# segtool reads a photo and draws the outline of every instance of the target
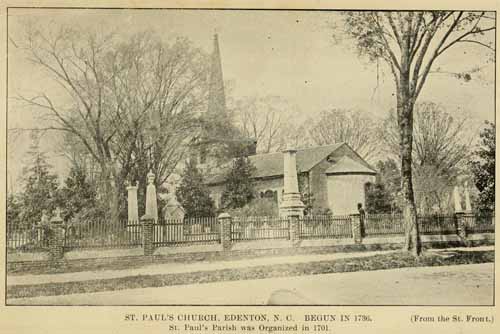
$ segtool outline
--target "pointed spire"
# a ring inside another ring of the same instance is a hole
[[[226,104],[224,86],[222,69],[220,53],[217,32],[214,35],[214,41],[210,72],[209,99],[208,104],[208,108],[207,112],[210,114],[220,115],[226,112]]]

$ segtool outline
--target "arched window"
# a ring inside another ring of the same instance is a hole
[[[264,198],[274,201],[276,203],[278,203],[278,195],[277,191],[273,190],[266,190],[263,194],[261,191],[261,197]]]

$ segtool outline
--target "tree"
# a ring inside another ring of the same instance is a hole
[[[366,202],[366,211],[369,213],[391,213],[393,208],[392,205],[392,199],[390,194],[385,187],[385,185],[378,180],[374,183],[368,183],[365,188]]]
[[[416,217],[417,212],[414,197],[412,177],[413,127],[413,112],[415,104],[424,86],[435,61],[459,43],[467,43],[474,46],[481,46],[492,49],[494,40],[485,36],[487,32],[495,32],[495,17],[486,12],[440,11],[382,12],[364,12],[344,12],[344,19],[346,34],[353,38],[358,53],[372,61],[382,60],[388,67],[393,77],[396,88],[396,111],[399,134],[399,146],[401,163],[402,193],[404,201],[405,239],[405,249],[417,256],[421,254],[421,242]]]
[[[88,220],[95,220],[106,216],[102,206],[97,199],[96,185],[89,181],[84,169],[76,167],[74,164],[71,169],[63,187],[59,190],[58,195],[62,204],[62,210],[64,214],[63,218],[65,221],[69,221],[73,220],[78,222]]]
[[[396,162],[392,159],[388,159],[383,161],[378,161],[377,165],[376,165],[378,172],[375,183],[368,183],[365,189],[366,201],[366,211],[369,213],[385,213],[400,212],[400,200],[399,196],[401,187],[401,181],[400,172]]]
[[[181,181],[176,190],[176,195],[179,202],[185,211],[187,217],[191,218],[194,217],[209,217],[215,215],[215,208],[213,200],[210,197],[210,193],[204,182],[202,175],[194,162],[188,161],[184,169]]]
[[[364,113],[358,111],[338,109],[331,110],[322,112],[319,118],[311,118],[307,123],[311,124],[308,132],[313,141],[317,145],[324,145],[345,142],[365,159],[369,160],[378,154],[379,146],[379,142],[375,140],[376,124],[374,120]]]
[[[474,153],[473,160],[469,162],[470,167],[473,174],[474,182],[479,192],[477,203],[479,210],[495,210],[495,147],[496,131],[494,123],[486,122],[486,127],[481,131],[480,136],[481,141],[480,146]]]
[[[275,152],[285,148],[286,141],[288,133],[287,131],[293,117],[291,114],[292,108],[288,102],[279,96],[267,96],[260,98],[249,98],[238,100],[235,106],[235,117],[236,123],[244,137],[256,139],[257,143],[257,152],[264,153]]]
[[[18,197],[18,196],[15,195],[17,194],[9,193],[7,197],[7,203],[6,222],[8,226],[11,226],[16,227],[20,225],[22,221],[21,219],[22,211],[22,206]]]
[[[221,199],[222,207],[226,209],[235,209],[243,207],[255,198],[255,191],[251,177],[254,172],[255,168],[251,162],[247,157],[241,156],[232,161],[232,165],[225,178],[225,188],[222,194]]]
[[[470,154],[470,146],[472,139],[467,118],[449,114],[442,106],[429,102],[415,104],[413,126],[413,149],[412,156],[413,182],[415,194],[415,201],[421,213],[425,214],[435,206],[440,211],[444,211],[449,202],[449,197],[453,187],[457,183],[457,178],[465,173],[467,159]],[[384,124],[381,134],[388,147],[388,153],[395,157],[399,157],[400,152],[398,148],[399,132],[395,112],[391,111]]]
[[[148,168],[136,168],[144,175],[151,169],[155,172],[157,185],[165,180],[183,155],[186,145],[193,136],[193,120],[206,93],[206,75],[205,56],[200,50],[195,48],[185,39],[180,38],[168,45],[149,34],[139,33],[131,37],[124,38],[112,33],[98,33],[74,28],[62,27],[56,31],[46,33],[41,29],[27,29],[26,43],[17,43],[25,51],[28,59],[45,71],[49,77],[59,84],[67,94],[64,98],[55,98],[58,93],[45,91],[34,97],[19,96],[19,99],[38,110],[44,129],[68,133],[81,144],[99,167],[100,186],[105,203],[109,204],[110,217],[116,220],[124,203],[122,199],[125,180],[129,177],[132,169],[142,161],[147,160]]]
[[[48,164],[46,154],[40,148],[40,142],[39,133],[33,132],[31,138],[32,141],[23,170],[23,183],[24,189],[20,196],[22,224],[28,227],[33,226],[41,220],[42,214],[45,210],[49,215],[59,206],[57,194],[58,188],[58,183],[57,176],[51,173],[51,166]]]

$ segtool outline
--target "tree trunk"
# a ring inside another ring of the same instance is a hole
[[[409,77],[409,67],[407,71],[401,70],[399,91],[397,98],[397,106],[398,122],[400,133],[401,180],[401,189],[403,197],[403,213],[405,228],[405,244],[404,249],[416,256],[421,255],[421,244],[417,221],[417,212],[415,202],[412,180],[412,157],[413,135],[413,113],[414,101],[410,94]]]

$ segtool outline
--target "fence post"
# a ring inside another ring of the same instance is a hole
[[[461,240],[467,247],[470,246],[470,242],[467,238],[467,218],[471,216],[470,213],[458,212],[456,212],[455,215],[457,223],[457,234],[458,236]]]
[[[56,209],[56,216],[51,219],[49,227],[49,258],[52,263],[56,263],[64,257],[64,245],[65,231],[64,227],[63,220],[60,216],[60,211]]]
[[[288,218],[289,226],[289,234],[290,240],[295,247],[298,247],[300,243],[300,223],[299,218],[300,220],[300,215],[293,215],[293,214],[286,217]]]
[[[355,213],[350,215],[352,232],[352,236],[355,244],[361,244],[362,242],[362,233],[361,220],[361,216],[359,213]]]
[[[218,217],[219,222],[220,226],[220,237],[222,248],[223,251],[227,251],[230,250],[232,245],[231,230],[232,217],[227,213],[223,212]]]
[[[147,214],[141,217],[141,221],[143,229],[143,244],[144,254],[145,256],[149,256],[153,255],[154,251],[154,222],[155,220],[153,216]]]

